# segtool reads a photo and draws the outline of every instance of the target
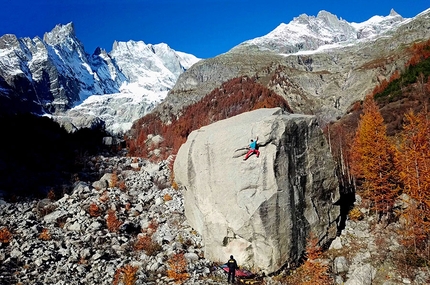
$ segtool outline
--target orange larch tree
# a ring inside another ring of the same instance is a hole
[[[174,254],[169,258],[168,263],[170,269],[167,270],[167,276],[172,279],[175,280],[175,283],[180,283],[182,284],[185,280],[189,278],[189,274],[187,272],[187,261],[183,253],[178,253]]]
[[[411,200],[404,214],[407,224],[407,236],[415,246],[419,245],[430,236],[430,121],[428,117],[428,111],[425,110],[416,115],[411,111],[405,115],[405,124],[403,128],[402,139],[396,161],[396,166],[398,170],[400,178],[404,186],[404,192],[410,196]]]
[[[394,161],[396,150],[394,146],[389,140],[386,134],[386,127],[381,114],[372,96],[366,96],[363,107],[363,113],[360,117],[358,128],[351,148],[351,166],[353,175],[363,182],[362,187],[362,195],[366,198],[370,200],[372,209],[381,214],[390,212],[392,208],[399,189]]]

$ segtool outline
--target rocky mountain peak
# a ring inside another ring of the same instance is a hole
[[[392,8],[390,11],[389,16],[401,16]]]
[[[6,49],[16,47],[20,46],[19,45],[19,41],[17,37],[15,35],[11,34],[6,34],[0,37],[0,49]]]
[[[73,23],[71,22],[65,25],[58,24],[49,32],[45,33],[43,38],[44,42],[50,45],[54,46],[63,42],[68,38],[72,38],[76,39],[76,37]]]
[[[317,24],[325,26],[332,30],[335,33],[349,33],[351,29],[350,24],[346,21],[342,19],[340,19],[335,15],[329,12],[323,10],[318,13],[316,18],[317,20],[316,22],[312,23],[313,25]],[[313,30],[318,31],[318,27],[316,25],[313,29]]]
[[[101,54],[101,53],[105,53],[105,50],[99,47],[97,47],[93,53],[94,56],[97,56]]]

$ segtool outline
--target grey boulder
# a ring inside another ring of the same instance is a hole
[[[272,109],[260,109],[217,122],[192,132],[180,149],[175,160],[174,169],[176,182],[183,188],[185,214],[191,226],[203,236],[205,257],[213,261],[224,262],[233,254],[239,265],[268,272],[274,272],[288,262],[297,261],[305,251],[306,240],[311,233],[323,242],[335,237],[339,208],[332,203],[338,199],[338,184],[335,174],[335,165],[330,153],[328,145],[315,117],[307,115],[288,114],[277,107]],[[244,162],[243,157],[250,138],[258,137],[260,156],[252,155]]]

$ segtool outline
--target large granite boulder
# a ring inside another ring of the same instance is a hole
[[[205,257],[214,261],[225,262],[232,253],[240,265],[269,273],[277,270],[288,262],[297,261],[305,250],[306,240],[311,232],[323,242],[335,236],[339,208],[332,203],[338,199],[338,184],[335,176],[334,165],[328,145],[314,116],[289,114],[278,108],[272,109],[260,109],[220,121],[192,132],[177,154],[174,166],[175,180],[184,190],[185,213],[189,222],[203,237],[205,248]],[[245,147],[249,144],[250,138],[258,137],[260,156],[252,155],[244,162]]]

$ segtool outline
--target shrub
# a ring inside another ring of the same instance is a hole
[[[119,268],[118,268],[115,273],[114,277],[113,284],[116,285],[120,284],[120,282],[124,285],[132,285],[136,284],[137,279],[136,275],[138,268],[137,266],[127,265],[124,266]]]
[[[90,216],[92,217],[96,217],[100,216],[101,212],[101,211],[98,205],[94,203],[91,203],[88,210]]]
[[[176,190],[180,189],[179,188],[179,187],[176,181],[174,179],[172,182],[172,188]]]
[[[86,260],[84,256],[81,256],[78,262],[78,264],[83,265],[84,265],[88,264],[88,260]]]
[[[67,216],[63,216],[65,217],[61,217],[56,220],[55,226],[56,226],[60,228],[64,228],[64,224],[65,225],[67,220]]]
[[[49,231],[49,229],[45,228],[43,228],[42,231],[39,236],[39,239],[46,241],[51,239],[51,235]]]
[[[318,243],[318,238],[311,234],[307,241],[306,251],[306,255],[307,259],[293,274],[285,277],[286,284],[309,285],[329,285],[333,284],[333,280],[329,274],[329,267],[318,260],[320,257],[321,259],[322,250]]]
[[[124,180],[122,180],[120,181],[118,186],[121,191],[125,192],[126,190],[126,185]]]
[[[364,217],[363,213],[357,208],[355,206],[349,213],[349,217],[350,219],[355,221],[360,220],[362,220]]]
[[[187,272],[187,262],[185,258],[183,253],[176,253],[169,258],[168,263],[170,269],[167,270],[167,274],[169,278],[175,280],[175,283],[181,283],[188,278],[189,278],[189,274]]]
[[[322,253],[322,249],[318,242],[318,238],[312,234],[311,234],[307,241],[306,252],[307,259],[303,265],[302,268],[305,275],[303,279],[302,278],[303,285],[329,285],[334,283],[329,273],[330,269],[327,265],[322,263],[317,259],[321,258]]]
[[[161,247],[158,243],[153,241],[152,238],[153,233],[155,233],[158,227],[158,225],[156,221],[152,220],[149,224],[147,229],[146,230],[142,229],[143,234],[138,235],[137,238],[136,242],[134,244],[134,248],[137,250],[144,250],[147,255],[152,256],[156,255],[161,249]]]
[[[163,198],[165,202],[166,201],[169,201],[173,199],[171,196],[172,195],[170,195],[167,193],[166,193]]]
[[[148,233],[152,235],[158,228],[158,224],[155,220],[151,220],[151,221],[148,226],[147,231]]]
[[[3,243],[9,243],[12,238],[12,235],[7,227],[4,227],[0,229],[0,242]]]
[[[122,224],[122,223],[117,217],[115,210],[111,209],[109,209],[108,212],[107,219],[106,217],[107,226],[110,232],[117,232]]]
[[[134,249],[137,250],[144,250],[147,255],[150,256],[155,256],[161,249],[161,247],[157,242],[153,241],[151,235],[142,235],[142,234],[137,236],[137,240],[134,244]]]
[[[118,176],[116,172],[116,170],[112,175],[111,177],[110,186],[112,188],[117,186],[118,180]]]
[[[171,187],[176,190],[177,190],[180,188],[175,180],[175,175],[173,170],[174,164],[174,162],[176,158],[176,156],[171,156],[173,157],[169,160],[168,167],[170,171],[170,175],[169,180],[170,178]]]

